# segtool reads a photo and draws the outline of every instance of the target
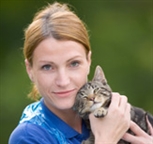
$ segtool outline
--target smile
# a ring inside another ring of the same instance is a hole
[[[53,92],[56,96],[61,97],[68,97],[73,93],[77,90],[76,89],[72,89],[72,90],[61,91],[57,92]]]

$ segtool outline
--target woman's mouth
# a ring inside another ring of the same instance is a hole
[[[60,97],[64,97],[62,98],[67,97],[68,97],[73,93],[77,90],[76,89],[73,89],[69,90],[61,91],[53,92],[56,96]]]

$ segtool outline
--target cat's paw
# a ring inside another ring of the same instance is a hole
[[[101,107],[101,108],[95,110],[94,112],[94,116],[98,118],[100,117],[104,117],[107,113],[107,109]]]

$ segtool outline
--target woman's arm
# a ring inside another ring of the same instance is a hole
[[[123,136],[129,128],[130,126],[130,109],[131,107],[129,103],[128,105],[127,99],[128,98],[117,93],[112,93],[112,101],[109,108],[108,113],[105,118],[95,118],[93,114],[92,113],[89,117],[92,131],[95,137],[95,144],[99,144],[104,143],[102,144],[108,143],[106,144],[111,143],[116,144]]]

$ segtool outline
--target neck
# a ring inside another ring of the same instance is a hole
[[[80,133],[82,132],[82,119],[71,109],[69,110],[64,110],[59,112],[58,114],[56,113],[58,117],[59,117],[70,126],[74,129]]]

